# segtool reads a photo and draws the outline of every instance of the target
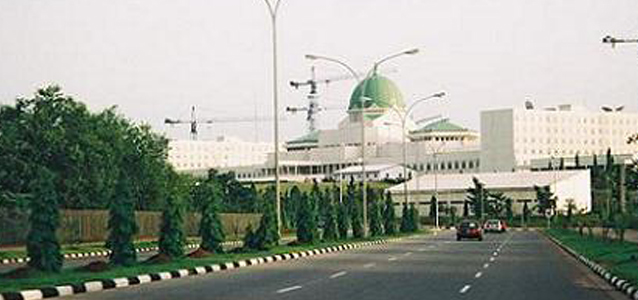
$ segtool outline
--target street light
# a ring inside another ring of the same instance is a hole
[[[413,55],[419,52],[419,48],[412,48],[414,49],[405,50],[385,57],[375,62],[363,81],[360,78],[353,68],[343,61],[333,58],[319,55],[307,54],[304,58],[311,60],[323,60],[335,63],[346,69],[357,81],[357,87],[363,82],[363,86],[361,86],[360,102],[361,124],[361,167],[362,189],[364,236],[367,236],[368,229],[367,218],[367,199],[366,182],[365,159],[366,144],[365,135],[365,122],[366,102],[371,99],[365,96],[368,80],[373,74],[376,74],[378,67],[383,63],[395,58],[406,55]]]
[[[277,13],[281,3],[281,0],[273,0],[273,3],[269,2],[272,0],[263,0],[267,6],[271,21],[272,39],[273,84],[273,106],[274,128],[274,145],[275,149],[274,156],[275,180],[275,187],[276,209],[278,234],[281,235],[281,229],[282,225],[281,214],[280,187],[279,156],[279,129],[278,106],[278,83],[277,52],[277,28],[276,24],[277,18]]]
[[[407,177],[407,154],[406,139],[407,141],[406,132],[406,123],[412,111],[416,106],[418,104],[430,99],[437,98],[441,98],[445,96],[445,92],[439,92],[423,98],[419,99],[410,105],[408,109],[403,112],[395,106],[391,107],[397,114],[401,119],[402,129],[403,134],[402,137],[403,166],[403,175],[404,183],[403,181],[404,195],[404,202],[407,207],[408,203],[408,198]]]

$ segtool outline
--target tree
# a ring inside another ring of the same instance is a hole
[[[509,198],[511,197],[506,197],[505,200],[505,212],[508,223],[510,223],[512,222],[514,217],[513,208],[513,199]]]
[[[535,190],[538,203],[536,206],[536,209],[539,214],[545,215],[551,211],[556,208],[556,198],[550,190],[550,186],[544,186],[540,187],[538,186],[534,186],[534,190]]]
[[[465,218],[469,217],[469,202],[466,200],[464,200],[463,211],[463,217]]]
[[[385,205],[383,210],[384,230],[385,235],[394,235],[397,233],[396,224],[396,218],[394,204],[391,194],[388,191],[385,198]]]
[[[137,259],[133,239],[138,230],[136,222],[132,192],[129,177],[125,174],[121,174],[117,184],[116,194],[112,199],[109,208],[109,218],[108,222],[109,234],[106,243],[106,247],[111,250],[109,257],[111,264],[125,266],[129,266],[135,264]]]
[[[310,198],[313,194],[308,195],[304,193],[302,196],[302,200],[298,211],[297,220],[297,242],[305,244],[312,244],[318,239],[316,210],[314,208],[313,202]]]
[[[337,226],[339,230],[339,238],[343,240],[348,238],[348,231],[350,231],[350,214],[348,211],[348,206],[344,203],[338,203],[337,206]]]
[[[414,203],[410,203],[410,207],[408,213],[410,217],[409,218],[409,232],[417,232],[419,229],[420,218],[419,213]]]
[[[476,218],[483,219],[484,208],[487,197],[487,193],[485,189],[484,184],[480,182],[478,178],[474,177],[473,180],[473,186],[467,190],[467,200],[469,203]]]
[[[430,206],[429,217],[431,221],[433,224],[436,223],[437,214],[439,209],[437,199],[435,195],[432,195],[430,202]]]
[[[214,181],[207,181],[195,187],[193,198],[195,198],[195,202],[201,203],[199,211],[200,211],[202,216],[200,221],[199,234],[201,238],[200,247],[203,250],[210,252],[222,253],[223,249],[222,244],[225,240],[225,236],[219,214],[221,197],[222,197],[220,189]]]
[[[159,253],[167,256],[171,258],[179,258],[184,256],[185,237],[183,225],[184,221],[184,199],[182,193],[176,190],[172,193],[169,193],[166,198],[166,204],[162,214],[162,221],[160,226],[159,247]]]
[[[382,222],[381,215],[378,203],[378,199],[377,194],[370,188],[368,194],[370,196],[368,209],[370,234],[372,236],[379,236],[383,234]]]
[[[408,205],[404,203],[403,205],[402,212],[401,222],[400,226],[400,230],[402,233],[406,233],[411,232],[411,216],[410,211]]]
[[[328,206],[325,212],[324,221],[324,225],[323,240],[329,241],[333,241],[338,239],[337,216],[337,212],[336,205],[331,202],[325,204]]]
[[[59,224],[60,215],[58,204],[58,196],[55,190],[54,183],[55,177],[51,172],[43,168],[37,169],[36,179],[32,185],[33,197],[30,202],[30,214],[29,218],[30,226],[29,232],[27,236],[27,253],[30,258],[28,265],[33,268],[47,272],[58,272],[62,269],[63,258],[56,235],[56,230]]]
[[[526,223],[530,220],[529,219],[531,212],[528,206],[528,201],[526,201],[524,202],[523,211],[522,211],[524,223]]]
[[[348,185],[347,193],[348,203],[350,206],[349,210],[350,214],[353,237],[358,238],[364,238],[364,232],[362,218],[362,206],[359,200],[360,198],[357,191],[352,177]]]
[[[254,240],[246,244],[246,246],[252,249],[263,250],[267,250],[277,245],[278,245],[280,239],[276,216],[275,207],[274,187],[270,186],[266,191],[264,197],[262,216],[260,220],[259,226],[255,232],[253,238]]]

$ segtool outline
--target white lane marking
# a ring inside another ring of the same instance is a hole
[[[466,285],[458,292],[462,294],[463,294],[467,292],[471,287],[471,285]]]
[[[497,256],[498,254],[498,252],[494,252],[493,255],[493,256]]]
[[[433,245],[429,245],[429,248],[434,248],[437,246]]]
[[[490,262],[492,262],[496,259],[494,257],[490,257],[489,261],[490,259]]]
[[[482,272],[478,272],[475,274],[475,278],[480,278],[481,277],[483,273]]]
[[[485,263],[483,266],[483,268],[488,268],[489,267],[489,263]]]
[[[390,257],[389,256],[388,261],[394,261],[398,259],[395,257]]]
[[[346,271],[342,271],[331,275],[330,278],[332,279],[346,275],[347,273]]]
[[[362,266],[365,268],[370,268],[375,266],[377,264],[373,263],[369,263]]]
[[[280,289],[275,292],[279,294],[284,293],[296,290],[302,288],[302,286],[298,285],[294,286],[293,286],[286,288]]]
[[[420,248],[416,250],[419,252],[423,252],[427,250],[424,248]]]
[[[404,256],[408,256],[412,255],[412,252],[405,252],[407,253],[403,254]]]

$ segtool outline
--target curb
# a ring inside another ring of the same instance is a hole
[[[581,255],[555,238],[546,233],[543,234],[557,245],[563,249],[567,252],[572,256],[584,264],[618,290],[622,292],[630,298],[628,299],[638,300],[638,288],[632,285],[629,281],[616,276],[610,272],[600,265]]]
[[[393,238],[366,242],[350,243],[337,246],[316,249],[299,252],[294,252],[263,257],[254,258],[217,264],[196,267],[188,269],[182,269],[165,272],[144,274],[135,276],[91,281],[76,284],[46,287],[38,289],[25,290],[18,292],[10,292],[0,293],[0,300],[32,300],[72,295],[125,287],[153,282],[206,274],[246,267],[250,266],[300,258],[328,253],[360,248],[366,246],[385,244],[392,241],[396,241],[403,238]]]
[[[107,256],[112,252],[109,250],[102,251],[98,251],[77,253],[68,253],[63,255],[64,259],[77,259],[93,257],[103,257]],[[0,265],[9,264],[19,264],[28,262],[31,259],[27,257],[16,258],[4,259],[0,260]],[[136,248],[136,253],[141,253],[154,251],[158,251],[160,247],[156,246],[154,247],[150,247]],[[200,246],[197,243],[185,245],[185,249],[194,249]],[[225,242],[223,245],[239,245],[243,242],[239,241]]]

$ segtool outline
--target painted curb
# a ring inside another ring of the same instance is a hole
[[[80,259],[92,257],[104,257],[108,256],[112,252],[109,250],[105,250],[103,251],[98,251],[78,253],[68,253],[63,255],[65,260],[68,259]],[[19,264],[28,262],[30,259],[27,257],[21,257],[19,258],[4,259],[0,260],[0,265],[9,264]],[[141,253],[154,251],[158,251],[159,247],[155,246],[156,247],[150,247],[136,248],[136,253]],[[200,246],[197,242],[193,244],[189,244],[185,246],[185,249],[194,249]],[[242,241],[234,241],[225,243],[223,244],[229,246],[234,245],[241,245]]]
[[[608,271],[600,265],[590,260],[564,244],[555,238],[546,233],[544,233],[545,236],[557,245],[563,249],[579,261],[584,264],[594,272],[604,279],[611,285],[629,297],[629,299],[638,300],[638,288],[634,286],[627,280],[620,278]]]
[[[394,241],[400,240],[403,238],[393,238],[380,240],[345,244],[337,246],[316,249],[299,252],[294,252],[263,257],[252,258],[248,259],[204,266],[201,266],[188,269],[182,269],[165,272],[145,274],[135,276],[84,282],[79,284],[46,287],[38,289],[26,290],[18,292],[12,292],[0,293],[0,300],[32,300],[65,296],[98,291],[148,283],[152,282],[205,274],[262,264],[295,259],[329,253],[359,248],[367,246],[385,244]]]

